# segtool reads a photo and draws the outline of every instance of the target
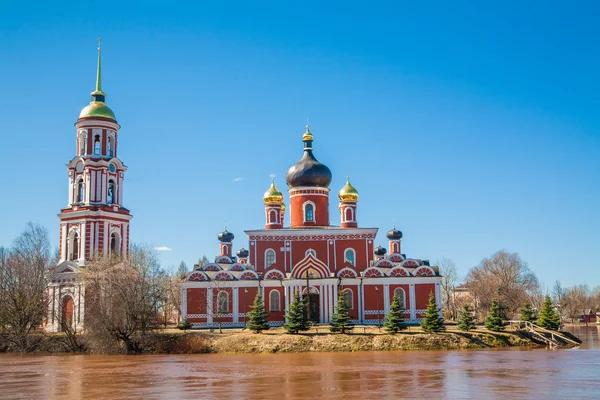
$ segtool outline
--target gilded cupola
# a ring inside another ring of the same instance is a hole
[[[339,191],[338,196],[341,201],[358,201],[359,194],[357,190],[353,187],[349,181],[349,176],[346,183],[343,188]]]
[[[270,187],[264,194],[263,199],[265,204],[274,203],[282,204],[284,199],[283,195],[276,187],[274,183],[274,178]]]

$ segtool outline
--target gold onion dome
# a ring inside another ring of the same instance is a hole
[[[285,212],[287,208],[285,204],[285,203],[282,202],[281,205],[281,209],[284,213]]]
[[[92,99],[89,105],[84,108],[80,113],[79,118],[83,118],[98,117],[111,119],[117,121],[114,112],[105,104],[106,94],[102,91],[101,68],[101,52],[100,39],[98,39],[98,60],[97,69],[96,86],[95,91],[91,93]]]
[[[357,201],[359,196],[359,194],[357,190],[350,184],[349,179],[347,177],[347,181],[344,187],[339,191],[338,195],[340,200],[343,201]]]
[[[270,187],[264,194],[263,199],[265,204],[270,203],[277,203],[282,204],[284,199],[283,195],[276,187],[273,179]]]

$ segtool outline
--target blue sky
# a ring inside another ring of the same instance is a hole
[[[502,248],[519,253],[543,282],[600,284],[600,196],[599,29],[600,7],[594,1],[580,2],[576,7],[565,2],[455,2],[402,3],[306,2],[286,6],[282,2],[173,3],[92,1],[49,3],[4,3],[0,19],[0,102],[3,144],[0,148],[2,182],[0,245],[9,245],[30,220],[49,228],[54,245],[58,245],[58,211],[68,203],[66,164],[75,154],[75,120],[93,91],[97,36],[103,37],[103,88],[120,124],[120,157],[128,166],[123,203],[134,213],[131,230],[133,241],[172,248],[160,254],[167,268],[184,261],[191,266],[203,253],[212,258],[218,251],[216,236],[225,224],[236,234],[235,249],[247,244],[242,230],[264,226],[263,196],[273,173],[279,189],[285,189],[285,171],[301,157],[301,139],[307,115],[315,138],[315,155],[332,169],[331,224],[337,224],[337,194],[348,174],[360,193],[359,226],[380,228],[378,240],[387,246],[384,234],[394,223],[404,232],[403,251],[415,258],[453,258],[463,275],[483,258]]]

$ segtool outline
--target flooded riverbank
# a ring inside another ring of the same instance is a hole
[[[501,350],[433,351],[232,355],[223,354],[114,356],[94,355],[0,355],[0,385],[2,398],[59,398],[63,399],[150,398],[160,399],[191,398],[246,399],[281,398],[362,398],[366,396],[373,398],[506,398],[546,399],[551,398],[594,398],[600,389],[600,343],[598,339],[599,326],[569,328],[585,341],[579,349],[556,350],[513,348]]]

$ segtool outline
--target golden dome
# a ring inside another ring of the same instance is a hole
[[[80,112],[79,118],[98,117],[108,118],[116,121],[115,113],[103,102],[93,101]]]
[[[274,184],[274,179],[269,189],[264,193],[263,199],[265,204],[270,203],[279,203],[279,204],[283,203],[283,194],[276,188]]]
[[[339,191],[338,196],[341,201],[357,201],[359,196],[359,194],[357,190],[350,184],[349,179],[347,177],[347,181],[344,187]]]
[[[286,207],[285,203],[282,202],[281,205],[281,209],[284,213],[285,212],[287,208]]]

